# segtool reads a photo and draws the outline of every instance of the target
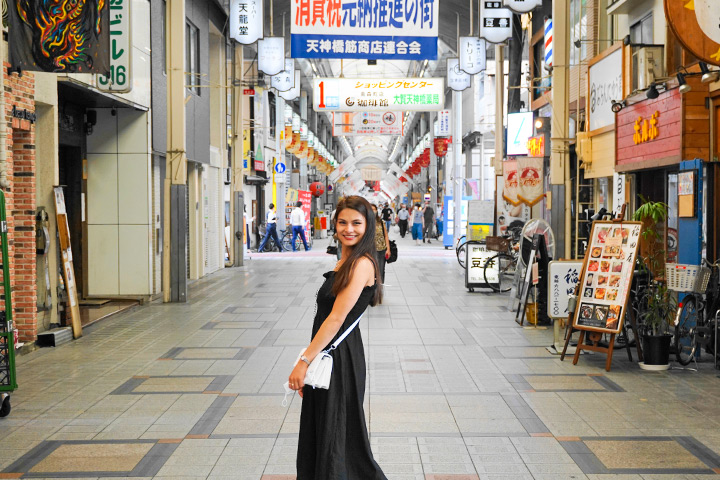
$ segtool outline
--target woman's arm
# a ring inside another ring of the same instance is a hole
[[[345,319],[359,299],[364,287],[374,282],[375,271],[372,261],[367,258],[362,258],[356,264],[348,286],[339,293],[336,299],[331,312],[325,320],[312,341],[305,351],[304,356],[311,362],[330,342],[338,332],[344,323]],[[299,361],[293,370],[289,378],[289,382],[294,390],[300,390],[304,384],[304,380],[308,365],[304,361]]]
[[[383,221],[382,229],[383,228],[385,240],[386,247],[385,254],[385,258],[388,259],[390,255],[390,250],[389,239],[387,229]]]

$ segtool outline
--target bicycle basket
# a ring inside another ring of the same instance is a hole
[[[495,236],[488,236],[485,238],[486,242],[486,246],[487,250],[499,252],[507,252],[509,247],[509,240],[503,237]]]
[[[688,292],[703,293],[707,287],[711,272],[709,268],[697,265],[679,264],[672,264],[668,263],[665,267],[666,271],[666,280],[668,289],[678,292]]]

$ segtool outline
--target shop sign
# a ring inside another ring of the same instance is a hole
[[[624,174],[614,173],[613,176],[613,204],[615,208],[615,212],[618,214],[621,212],[622,206],[625,202],[626,197],[625,194],[626,179]]]
[[[443,137],[447,137],[451,135],[450,110],[441,110],[438,114],[437,126],[438,126],[435,136]]]
[[[263,37],[264,16],[263,11],[263,0],[232,0],[230,6],[229,31],[230,37],[242,44],[251,44]]]
[[[568,304],[569,296],[573,294],[578,283],[581,270],[583,265],[583,261],[553,261],[548,264],[548,276],[549,282],[548,289],[547,313],[550,318],[567,318],[569,313],[568,310]]]
[[[381,79],[315,78],[313,82],[313,107],[315,111],[378,111],[382,112],[399,110],[406,111],[436,111],[441,109],[445,104],[444,91],[444,78],[395,78]]]
[[[257,159],[253,161],[254,169],[257,171],[265,171],[265,164],[263,160],[257,160]]]
[[[389,135],[402,135],[402,124],[403,112],[386,112],[333,112],[333,135],[338,136],[342,135],[346,136]]]
[[[543,166],[544,158],[518,157],[517,162],[518,190],[518,199],[527,205],[532,206],[539,202],[544,197],[543,184]]]
[[[17,129],[30,130],[30,126],[36,122],[37,117],[35,113],[27,110],[27,109],[19,110],[14,104],[11,112],[12,122],[12,128]]]
[[[290,58],[286,58],[284,68],[281,72],[271,77],[271,86],[280,92],[285,92],[292,89],[294,85],[294,59]]]
[[[517,13],[527,13],[537,7],[542,5],[542,0],[504,0],[503,2],[505,6]]]
[[[702,61],[716,65],[720,65],[720,3],[716,0],[692,0],[688,1],[670,0],[665,0],[664,4],[667,21],[671,29],[682,45],[686,49],[694,56]]]
[[[475,37],[460,37],[459,64],[461,70],[470,75],[479,73],[486,69],[486,44],[485,40]]]
[[[255,90],[253,89],[243,89],[243,95],[250,96],[254,96],[255,94]]]
[[[659,135],[658,126],[658,122],[659,112],[655,111],[649,120],[647,118],[643,119],[640,115],[636,120],[634,126],[635,132],[633,136],[633,140],[636,145],[653,140]]]
[[[496,284],[499,282],[499,263],[495,260],[490,260],[498,253],[493,251],[488,251],[485,245],[471,244],[467,250],[467,278],[466,283],[470,285],[486,285],[485,273],[487,273],[487,283]],[[485,266],[488,261],[492,262],[486,272]]]
[[[502,195],[505,200],[514,206],[520,205],[522,203],[518,198],[518,183],[517,160],[508,160],[503,162],[503,184]]]
[[[545,157],[545,141],[544,143],[545,135],[540,135],[535,137],[530,137],[527,142],[528,156],[533,157]]]
[[[507,155],[528,155],[528,139],[532,136],[533,130],[533,112],[524,112],[520,113],[512,113],[507,115]]]
[[[131,24],[130,0],[116,0],[110,2],[110,75],[97,75],[98,90],[117,93],[129,93],[132,89],[132,59]]]
[[[267,75],[275,75],[281,72],[285,66],[284,41],[284,37],[268,37],[258,41],[258,69]]]
[[[446,60],[447,70],[447,83],[450,88],[455,91],[463,91],[471,86],[471,75],[461,70],[459,64],[459,58],[449,58]]]
[[[503,7],[503,2],[499,0],[480,0],[480,36],[491,43],[500,43],[508,39],[512,36],[512,12],[510,9]]]
[[[287,101],[291,101],[297,99],[300,95],[300,88],[301,84],[300,71],[295,69],[294,74],[294,79],[292,88],[291,88],[286,91],[281,91],[279,95],[282,98]]]
[[[597,61],[593,60],[589,68],[589,89],[590,93],[589,116],[589,126],[591,132],[606,127],[615,126],[615,114],[611,109],[613,100],[618,101],[623,98],[623,90],[622,61],[623,55],[622,48],[618,47],[615,51]]]
[[[338,0],[326,1],[296,0],[291,10],[291,49],[293,58],[332,58],[433,60],[437,59],[437,45],[439,14],[439,0]]]

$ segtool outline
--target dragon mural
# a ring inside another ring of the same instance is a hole
[[[116,3],[124,0],[8,0],[10,23],[10,60],[14,68],[50,72],[81,73],[106,73],[109,69],[108,2]]]

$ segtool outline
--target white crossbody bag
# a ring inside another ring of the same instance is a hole
[[[359,323],[364,314],[364,311],[353,324],[327,349],[319,353],[313,360],[308,367],[304,381],[305,385],[311,386],[314,388],[328,389],[330,383],[333,366],[333,358],[331,354],[354,329]],[[285,383],[286,396],[294,391]],[[300,361],[300,357],[304,354],[305,350],[304,348],[298,356],[295,365]],[[283,401],[283,407],[287,402],[287,397]]]

